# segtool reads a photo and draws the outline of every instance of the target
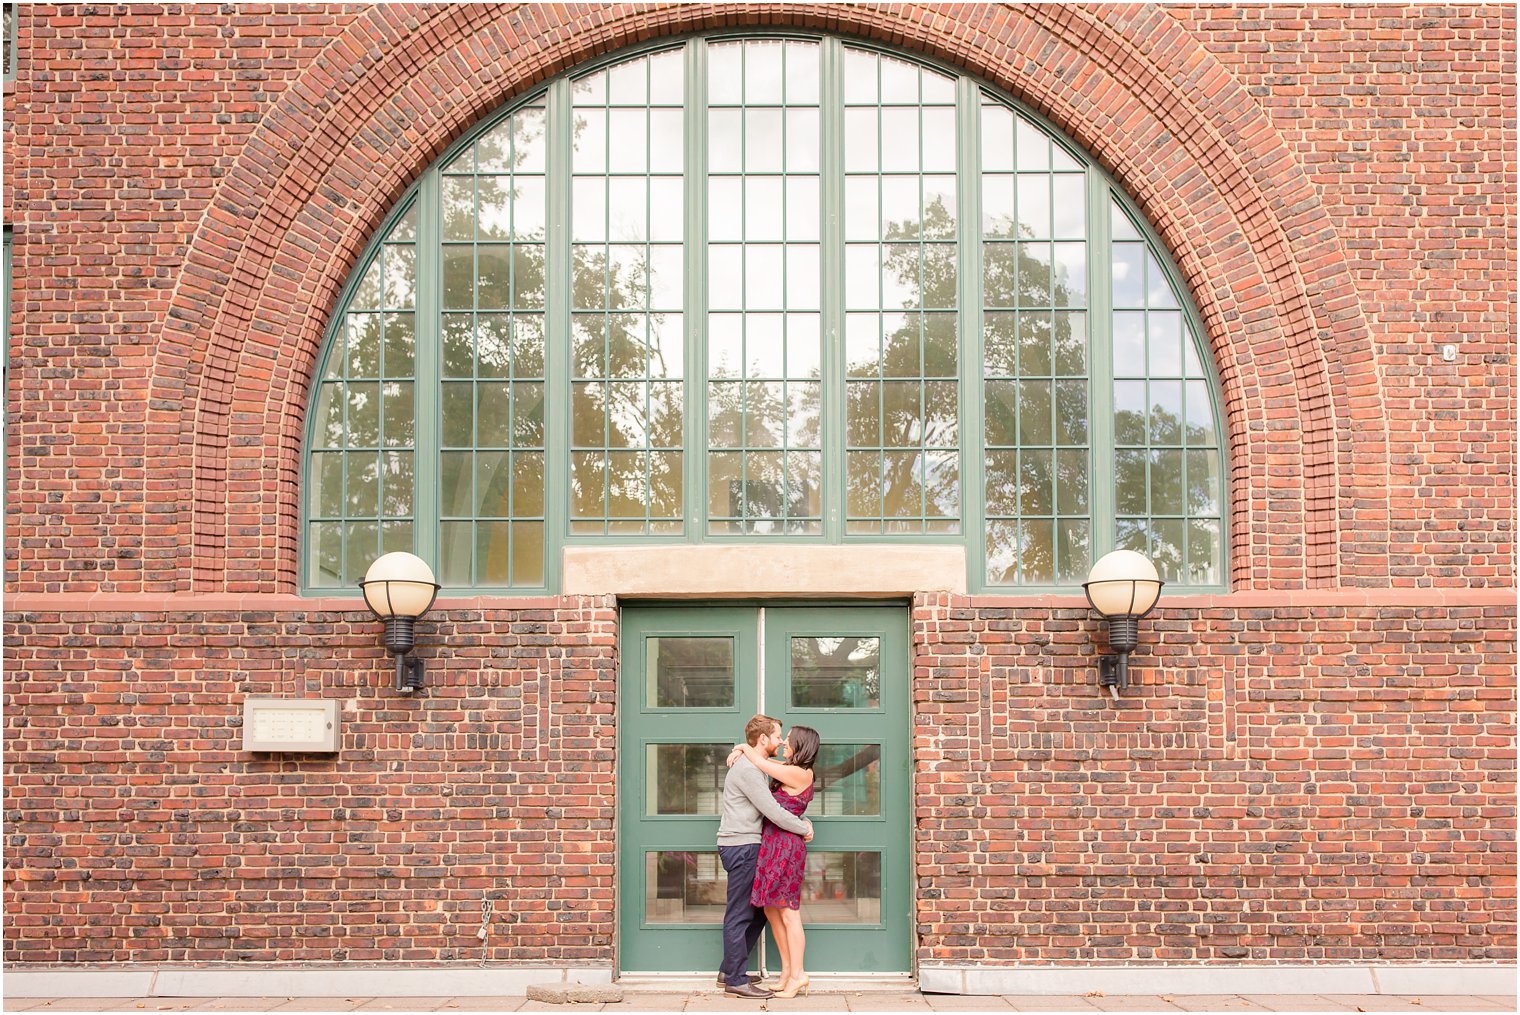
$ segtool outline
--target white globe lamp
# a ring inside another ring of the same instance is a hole
[[[409,655],[414,646],[415,622],[430,609],[440,588],[429,565],[417,555],[400,551],[383,554],[371,564],[359,586],[369,609],[385,623],[384,645],[397,659],[397,690],[406,693],[422,689],[425,669],[421,660]]]
[[[1155,607],[1164,584],[1152,562],[1141,554],[1130,550],[1116,550],[1105,555],[1094,564],[1083,587],[1090,604],[1108,623],[1110,646],[1117,655],[1100,660],[1099,682],[1117,700],[1120,690],[1127,687],[1127,656],[1138,646],[1138,621]]]

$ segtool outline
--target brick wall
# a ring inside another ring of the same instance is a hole
[[[296,586],[301,423],[323,327],[355,259],[390,207],[432,159],[489,111],[568,66],[639,39],[783,18],[778,9],[738,5],[503,5],[114,8],[32,4],[18,8],[19,71],[6,90],[7,221],[15,227],[16,315],[7,396],[8,588],[24,592],[291,592]],[[1049,6],[791,5],[783,16],[796,26],[867,36],[946,60],[986,77],[1051,118],[1110,170],[1142,207],[1177,260],[1200,308],[1224,387],[1231,460],[1232,581],[1237,589],[1512,585],[1512,513],[1515,124],[1514,14],[1509,8]],[[1446,341],[1461,351],[1451,364],[1436,355]]]
[[[870,38],[965,67],[1038,110],[1087,148],[1139,203],[1178,262],[1202,314],[1225,394],[1230,453],[1231,596],[1169,607],[1147,623],[1137,692],[1117,706],[1101,705],[1089,682],[1096,626],[1076,601],[924,598],[915,609],[920,961],[1514,959],[1514,588],[1515,20],[1510,7],[795,5],[18,6],[19,73],[4,85],[5,221],[14,228],[14,292],[6,384],[6,961],[477,960],[480,899],[515,915],[485,958],[599,963],[610,959],[614,609],[609,601],[566,599],[446,611],[433,618],[431,690],[417,701],[396,698],[368,616],[295,600],[301,437],[310,376],[338,290],[384,215],[428,163],[490,110],[587,58],[653,37],[763,21]],[[237,753],[234,718],[248,693],[319,694],[344,700],[348,747],[338,758],[274,762]]]
[[[561,599],[514,610],[448,611],[426,621],[427,693],[401,698],[368,614],[255,612],[11,614],[6,635],[6,960],[12,962],[467,961],[610,962],[613,958],[615,610],[611,601]],[[1132,690],[1116,705],[1097,695],[1092,666],[1103,635],[1085,608],[1027,608],[1004,599],[928,596],[915,603],[913,680],[918,962],[953,962],[1514,960],[1514,610],[1504,607],[1169,608],[1146,620]],[[343,752],[283,759],[240,752],[240,700],[247,694],[317,695],[342,700]],[[504,921],[487,950],[474,937],[485,897]]]
[[[1143,621],[1137,684],[1116,704],[1098,697],[1092,656],[1104,637],[1086,609],[1034,609],[959,597],[922,597],[913,614],[919,961],[924,963],[1474,961],[1515,958],[1514,611],[1509,608],[1169,608]]]
[[[7,962],[470,961],[606,962],[612,952],[615,607],[608,599],[550,600],[511,610],[452,611],[424,621],[428,689],[416,697],[402,697],[368,612],[11,613],[6,632],[5,958]],[[341,699],[342,752],[334,756],[249,754],[241,751],[241,701],[248,695],[317,696]],[[483,899],[491,899],[498,923],[487,948],[476,938]]]

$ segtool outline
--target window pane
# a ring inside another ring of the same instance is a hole
[[[345,570],[347,576],[362,576],[367,570],[369,566],[380,553],[378,524],[374,522],[351,522],[345,526],[344,545],[346,559]]]
[[[1047,519],[1027,519],[1020,523],[1019,544],[1019,568],[1020,580],[1027,584],[1050,584],[1054,577],[1053,523]]]
[[[307,483],[310,497],[310,512],[313,517],[342,518],[344,513],[344,489],[343,472],[344,456],[340,453],[319,453],[310,455]]]
[[[444,517],[469,517],[473,498],[473,454],[468,451],[454,452],[444,451],[440,457],[439,507]]]
[[[481,521],[476,523],[476,583],[488,585],[507,585],[510,580],[510,523],[498,521]]]
[[[645,894],[643,918],[646,923],[662,925],[722,925],[726,904],[727,880],[716,850],[702,851],[652,851],[645,854]]]
[[[1146,484],[1145,453],[1141,451],[1120,450],[1115,452],[1116,508],[1121,515],[1145,514],[1148,501]]]
[[[881,814],[880,744],[822,744],[815,766],[815,796],[809,812],[825,816],[865,816]]]
[[[647,767],[645,815],[720,815],[723,786],[728,770],[725,762],[732,745],[727,743],[706,744],[646,744]]]
[[[320,387],[313,414],[312,438],[314,447],[341,447],[345,440],[345,427],[344,423],[346,398],[341,384],[327,383]]]
[[[648,684],[646,688],[646,700],[651,708],[731,708],[734,703],[734,645],[732,637],[650,637],[646,642]]]
[[[1211,451],[1187,451],[1186,456],[1187,478],[1186,501],[1186,512],[1190,515],[1214,515],[1220,511],[1218,492],[1220,483],[1218,453]]]
[[[537,587],[544,585],[544,527],[542,523],[517,521],[511,525],[511,584],[520,587]]]
[[[1058,569],[1057,580],[1063,583],[1081,583],[1089,573],[1092,564],[1089,542],[1089,522],[1085,519],[1063,519],[1057,523],[1057,553]]]
[[[519,452],[512,456],[511,513],[513,517],[524,518],[542,517],[544,510],[544,484],[543,453]]]
[[[1183,472],[1184,452],[1179,450],[1157,449],[1150,452],[1150,512],[1154,515],[1181,515],[1184,511],[1184,479]]]
[[[810,926],[834,924],[857,925],[881,924],[881,852],[847,852],[820,850],[809,850],[805,866],[800,909],[802,919]]]
[[[1019,443],[1024,446],[1035,445],[1045,446],[1052,443],[1051,407],[1051,386],[1049,381],[1021,381],[1018,386],[1019,422]]]
[[[1020,454],[1020,489],[1019,508],[1023,515],[1048,515],[1054,512],[1053,483],[1053,453],[1045,450],[1025,449]]]
[[[392,452],[382,455],[381,468],[382,498],[381,515],[387,518],[406,518],[412,514],[414,490],[414,456],[409,452]]]
[[[1215,584],[1221,582],[1220,571],[1221,554],[1220,523],[1212,518],[1189,521],[1187,534],[1188,546],[1188,566],[1186,581],[1198,584]]]
[[[790,669],[791,707],[800,709],[815,708],[880,708],[881,646],[879,637],[815,636],[790,638]]]

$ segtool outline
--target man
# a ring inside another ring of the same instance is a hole
[[[802,835],[808,842],[814,837],[811,822],[792,815],[773,799],[766,776],[741,753],[731,766],[725,780],[722,813],[717,839],[721,863],[727,874],[727,900],[723,930],[724,954],[718,980],[728,994],[764,1000],[774,993],[757,986],[758,978],[747,975],[748,961],[766,923],[764,910],[750,905],[764,817],[786,830]],[[746,742],[772,757],[783,743],[781,722],[759,713],[745,725]]]

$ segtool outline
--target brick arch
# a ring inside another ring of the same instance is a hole
[[[1223,386],[1231,450],[1233,575],[1237,588],[1284,588],[1387,581],[1386,445],[1370,336],[1331,221],[1296,160],[1243,87],[1163,10],[1146,7],[969,7],[958,22],[931,6],[893,6],[692,4],[589,7],[379,5],[357,18],[274,104],[227,177],[191,246],[155,360],[148,454],[171,467],[175,483],[146,491],[154,540],[147,550],[150,587],[198,591],[287,592],[296,588],[301,440],[309,380],[336,297],[365,244],[411,181],[469,126],[519,93],[587,59],[641,40],[744,24],[786,24],[865,37],[946,60],[990,81],[1046,115],[1096,157],[1137,201],[1174,255],[1202,313]]]

